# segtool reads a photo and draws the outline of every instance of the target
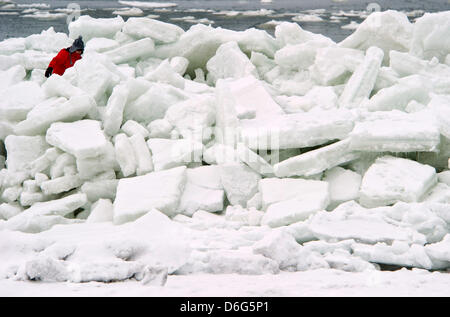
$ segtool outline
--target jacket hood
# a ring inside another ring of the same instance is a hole
[[[73,43],[71,47],[69,47],[69,52],[72,53],[78,50],[80,50],[84,51],[84,43],[82,39],[82,36],[79,36]]]

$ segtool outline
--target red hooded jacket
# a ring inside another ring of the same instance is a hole
[[[54,74],[63,75],[66,69],[72,67],[75,63],[76,61],[81,59],[82,58],[81,54],[80,54],[76,52],[71,53],[70,54],[68,49],[62,49],[51,61],[48,67],[54,68],[53,69],[52,73]]]

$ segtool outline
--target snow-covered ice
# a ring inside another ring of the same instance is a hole
[[[188,30],[150,17],[130,17],[126,21],[119,15],[141,15],[145,9],[175,7],[175,3],[119,1],[122,6],[116,18],[94,18],[84,15],[69,24],[69,35],[51,29],[23,38],[11,38],[0,42],[0,254],[5,255],[0,264],[0,293],[37,295],[90,294],[183,295],[278,295],[321,294],[350,294],[396,295],[406,293],[443,295],[450,284],[444,271],[450,269],[450,178],[449,174],[450,140],[450,71],[448,38],[449,12],[427,13],[412,24],[405,13],[390,10],[372,13],[360,25],[350,24],[356,30],[340,43],[305,30],[296,22],[276,22],[274,36],[262,30],[233,31],[201,24],[212,21],[196,21]],[[87,46],[82,59],[60,76],[43,77],[51,57],[81,35]],[[312,10],[288,15],[295,21],[321,21],[325,12]],[[220,15],[273,16],[271,9],[212,13]],[[365,16],[367,12],[337,12],[333,20]],[[69,12],[27,12],[35,17],[54,18]],[[386,272],[384,265],[413,269]]]

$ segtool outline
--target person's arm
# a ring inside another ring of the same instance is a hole
[[[45,76],[48,77],[52,74],[55,67],[56,66],[57,68],[57,65],[63,65],[67,57],[67,51],[64,49],[63,49],[53,58],[49,64],[47,69],[45,73]]]

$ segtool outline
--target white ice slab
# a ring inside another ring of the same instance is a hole
[[[140,176],[120,180],[117,189],[117,195],[114,204],[114,223],[118,224],[135,220],[155,207],[168,215],[173,216],[177,214],[177,210],[186,181],[186,167],[178,167],[165,171],[155,172]]]
[[[246,207],[247,201],[255,195],[258,190],[258,184],[261,178],[261,176],[244,164],[228,164],[220,166],[221,181],[229,202],[233,205],[241,205],[242,207]]]
[[[123,45],[117,48],[107,52],[104,54],[107,56],[116,64],[125,63],[136,59],[140,57],[147,56],[153,52],[155,47],[152,38],[143,38],[143,39]]]
[[[259,191],[262,196],[262,206],[264,211],[271,205],[276,203],[295,199],[300,201],[304,200],[315,201],[315,200],[320,201],[325,209],[329,202],[329,184],[321,181],[289,178],[265,178],[260,181],[259,186]]]
[[[380,12],[375,12],[368,17],[357,29],[356,31],[340,43],[339,46],[349,48],[365,50],[372,46],[376,46],[382,49],[384,53],[385,62],[387,62],[389,57],[389,51],[394,50],[403,52],[408,51],[410,48],[413,30],[413,26],[409,21],[407,16],[403,13],[391,10]]]
[[[128,86],[124,84],[115,86],[113,90],[111,95],[108,100],[103,118],[103,126],[106,133],[111,136],[117,134],[122,124],[123,120],[123,114],[126,103],[128,98],[129,92]]]
[[[219,212],[223,210],[224,206],[224,191],[221,189],[212,189],[196,185],[188,181],[183,192],[178,209],[181,213],[185,215],[192,216],[196,211],[201,210],[212,212]]]
[[[121,130],[124,132],[130,137],[135,134],[141,134],[144,139],[148,138],[149,134],[149,131],[143,126],[137,122],[133,120],[128,120],[122,125]]]
[[[345,139],[345,140],[334,143],[333,144],[292,157],[274,165],[274,174],[279,177],[300,176],[310,176],[339,165],[345,163],[352,161],[360,157],[360,153],[351,149],[350,148],[350,139]]]
[[[80,159],[96,157],[106,152],[106,149],[108,142],[101,128],[100,122],[93,120],[82,120],[69,123],[61,123],[57,122],[52,124],[48,130],[46,135],[46,139],[48,143],[61,149],[66,152],[71,154]]]
[[[57,194],[62,193],[81,186],[83,183],[78,175],[65,175],[67,176],[62,176],[51,180],[45,181],[40,185],[42,192],[46,195]]]
[[[36,203],[31,207],[14,217],[8,220],[6,227],[11,230],[15,230],[24,232],[35,233],[50,229],[54,224],[61,223],[69,223],[70,220],[62,217],[86,204],[87,199],[85,194],[74,194],[60,199],[44,202],[40,202]]]
[[[113,205],[110,199],[99,199],[92,207],[91,212],[86,221],[88,223],[108,222],[112,222],[113,220]]]
[[[384,55],[383,51],[377,47],[373,46],[369,48],[368,47],[364,60],[355,70],[355,71],[348,81],[340,97],[339,101],[340,107],[352,108],[359,107],[361,103],[369,97],[374,87]]]
[[[116,33],[122,29],[124,22],[123,18],[119,16],[115,18],[106,19],[102,18],[97,19],[91,17],[85,14],[69,24],[69,37],[72,39],[76,39],[79,35],[83,36],[83,40],[86,42],[93,38],[101,37],[108,38],[113,38]]]
[[[137,163],[133,147],[129,139],[125,134],[121,133],[121,134],[116,135],[114,144],[115,150],[116,158],[121,168],[122,173],[124,177],[128,177],[136,172]]]
[[[217,50],[215,55],[207,62],[206,67],[213,84],[219,79],[234,78],[241,78],[250,75],[257,77],[258,75],[256,68],[250,61],[246,55],[242,52],[236,42],[229,42],[221,45]]]
[[[211,130],[209,134],[212,132],[211,126],[214,124],[216,115],[215,111],[214,100],[213,96],[201,96],[182,101],[169,107],[165,115],[165,119],[182,134],[184,138],[189,139],[187,138],[195,139],[199,141],[203,141],[203,133],[207,139],[208,137],[208,129]]]
[[[25,119],[29,111],[37,104],[45,99],[44,91],[37,83],[30,81],[24,81],[8,87],[3,86],[0,90],[0,118],[18,121]]]
[[[25,169],[29,163],[40,157],[49,147],[44,137],[40,136],[22,136],[8,135],[5,140],[5,144],[7,155],[6,165],[9,171],[21,171]]]
[[[153,39],[157,43],[169,43],[177,41],[179,39],[180,35],[184,33],[183,29],[175,25],[167,23],[153,19],[145,18],[129,18],[123,26],[122,31],[126,34],[138,39],[145,38],[147,37]]]
[[[165,169],[188,164],[191,162],[201,162],[201,158],[203,149],[203,144],[194,140],[186,139],[173,140],[167,139],[150,139],[146,142],[151,151],[155,171],[159,171]]]
[[[443,63],[448,53],[448,41],[446,40],[446,31],[448,33],[450,12],[446,11],[445,12],[427,13],[416,21],[414,28],[411,45],[411,53],[425,59],[429,59],[436,57]]]
[[[35,106],[27,115],[27,119],[19,123],[14,130],[16,134],[23,135],[28,135],[45,134],[46,131],[52,123],[61,121],[63,122],[81,120],[88,112],[92,110],[95,105],[95,103],[93,99],[86,95],[82,95],[80,96],[75,96],[68,100],[64,98],[59,98],[50,103],[48,102],[44,102]]]
[[[437,180],[436,172],[434,168],[428,165],[423,165],[414,161],[390,156],[385,156],[377,159],[373,165],[367,171],[362,180],[360,195],[360,201],[363,206],[369,207],[385,206],[399,201],[412,202],[417,202],[421,200],[430,188],[436,184]]]
[[[330,209],[332,209],[345,201],[356,200],[359,198],[359,191],[362,179],[361,175],[350,170],[345,169],[340,167],[334,167],[324,173],[323,181],[329,182],[330,188]]]
[[[259,119],[241,120],[240,125],[242,142],[246,144],[249,148],[254,150],[259,149],[282,149],[308,147],[325,143],[330,140],[345,139],[353,128],[353,115],[349,112],[345,110],[335,110],[333,111],[317,111],[313,113],[303,113],[284,115],[279,117]]]
[[[390,115],[383,115],[386,113],[380,112],[380,118],[375,117],[371,120],[357,123],[354,129],[350,134],[350,149],[358,151],[376,151],[381,152],[385,151],[400,152],[429,151],[436,151],[440,142],[439,125],[426,113],[421,113],[405,114],[401,112],[391,112]]]

